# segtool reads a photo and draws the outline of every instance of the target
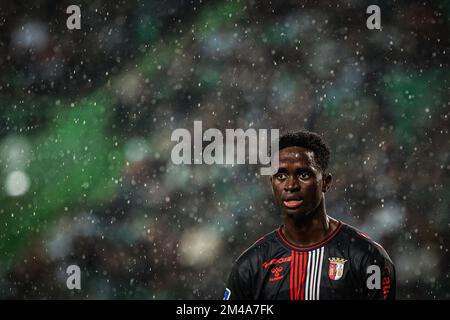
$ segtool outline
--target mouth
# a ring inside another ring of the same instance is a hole
[[[294,209],[300,206],[303,202],[303,200],[287,200],[283,201],[284,206],[290,209]]]

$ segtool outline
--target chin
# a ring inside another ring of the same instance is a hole
[[[301,218],[309,216],[309,213],[302,210],[284,210],[285,214],[292,217],[297,218]]]
[[[285,210],[285,214],[290,217],[294,219],[295,221],[300,222],[304,221],[312,217],[313,215],[311,211],[304,212],[306,211],[303,210]]]

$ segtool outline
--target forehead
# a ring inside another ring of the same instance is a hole
[[[279,153],[279,161],[280,167],[283,166],[293,165],[301,167],[316,167],[317,165],[315,158],[314,152],[312,150],[301,147],[289,147],[282,149]]]

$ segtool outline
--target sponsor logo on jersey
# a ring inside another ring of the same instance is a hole
[[[383,296],[384,300],[386,300],[390,297],[389,296],[391,285],[391,283],[390,272],[388,268],[385,268],[384,271],[383,281],[382,284]]]
[[[347,262],[347,260],[340,258],[333,257],[327,259],[330,261],[328,273],[330,279],[333,280],[339,280],[343,275],[345,262]]]
[[[279,280],[283,278],[284,276],[285,275],[281,275],[281,271],[282,272],[284,268],[280,266],[270,269],[273,276],[272,278],[269,278],[270,283],[271,282]]]
[[[227,288],[226,288],[224,293],[223,300],[229,300],[231,295],[231,290]]]
[[[291,260],[291,256],[286,257],[277,259],[272,259],[272,260],[268,262],[264,262],[263,265],[264,268],[267,268],[272,265],[279,264],[292,261]]]

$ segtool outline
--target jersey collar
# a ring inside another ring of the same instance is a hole
[[[337,228],[329,235],[323,240],[311,246],[304,247],[298,246],[296,246],[290,243],[285,237],[281,231],[282,226],[279,227],[276,231],[277,231],[277,235],[280,239],[282,243],[283,243],[292,249],[303,251],[306,251],[316,249],[324,245],[330,241],[337,235],[344,224],[340,221],[339,220]]]

